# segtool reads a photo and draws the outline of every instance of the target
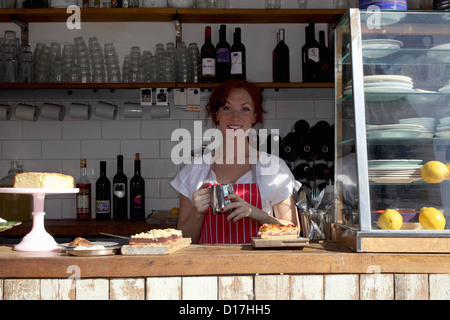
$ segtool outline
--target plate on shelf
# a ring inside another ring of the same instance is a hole
[[[382,130],[372,131],[367,132],[367,138],[370,139],[404,139],[415,138],[419,137],[422,133],[421,130],[417,129],[390,129],[386,130]]]
[[[411,183],[416,182],[422,180],[422,178],[420,177],[379,177],[381,178],[373,177],[369,177],[369,180],[376,183]]]
[[[389,167],[400,167],[412,165],[415,166],[420,165],[423,161],[424,160],[414,159],[385,159],[387,160],[381,159],[383,160],[368,160],[369,168],[376,168],[388,166]]]
[[[443,131],[441,132],[437,132],[434,134],[436,137],[443,138],[450,138],[450,131]]]
[[[406,83],[412,85],[413,85],[413,82],[411,77],[399,75],[367,75],[369,76],[364,76],[364,83],[371,83],[382,82],[389,83],[394,82]]]
[[[403,42],[397,40],[389,39],[368,39],[368,40],[362,40],[363,57],[370,58],[380,58],[385,57],[392,54],[396,52],[403,46]]]
[[[416,124],[387,124],[383,125],[367,125],[366,127],[366,131],[376,131],[380,130],[397,129],[416,129],[423,130],[426,128],[422,125]]]
[[[412,94],[408,94],[408,99],[409,103],[414,104],[421,104],[436,103],[444,97],[436,91],[429,91],[417,89],[414,90],[416,91]]]

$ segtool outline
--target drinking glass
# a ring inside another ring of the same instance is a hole
[[[304,9],[307,8],[307,4],[308,0],[297,0],[298,4],[298,8],[300,9]]]
[[[218,0],[208,0],[207,3],[207,8],[218,8]]]
[[[337,9],[348,9],[349,7],[349,0],[334,0],[334,8]]]
[[[265,0],[265,8],[268,9],[280,9],[281,7],[281,0]]]

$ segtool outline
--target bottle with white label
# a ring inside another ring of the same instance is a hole
[[[117,172],[113,179],[113,216],[114,220],[128,220],[128,204],[127,200],[128,196],[127,183],[127,176],[123,172],[123,156],[118,154],[117,159]]]
[[[79,192],[76,196],[76,211],[78,220],[91,220],[91,183],[87,175],[87,164],[86,159],[80,159],[80,176],[76,183],[76,188],[79,188]]]
[[[231,58],[231,78],[246,80],[246,49],[244,45],[241,41],[241,28],[235,28],[233,45],[231,47],[231,54],[230,52]]]
[[[315,30],[314,23],[310,23],[305,29],[306,42],[302,48],[302,70],[303,82],[318,82],[319,74],[318,76],[319,71],[320,53],[319,44],[315,38]]]
[[[214,46],[211,41],[211,27],[207,26],[205,29],[205,42],[201,49],[202,71],[202,82],[215,82],[216,78],[216,51]]]

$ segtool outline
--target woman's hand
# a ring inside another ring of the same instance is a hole
[[[235,202],[226,205],[223,209],[224,212],[234,209],[227,218],[227,220],[235,222],[244,218],[247,217],[257,220],[259,220],[262,214],[268,215],[261,210],[256,207],[251,205],[236,194],[231,194],[227,196],[226,200],[231,200]]]
[[[203,214],[207,211],[211,204],[211,195],[209,187],[211,186],[211,184],[206,182],[202,184],[202,185],[197,191],[193,193],[193,202],[194,206],[197,211],[198,212]]]

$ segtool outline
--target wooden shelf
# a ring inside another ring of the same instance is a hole
[[[0,83],[0,89],[129,89],[152,88],[167,88],[171,89],[180,88],[196,88],[207,89],[214,88],[220,84],[218,83]],[[298,83],[300,82],[286,83],[258,82],[255,85],[260,88],[289,88],[293,89],[308,88],[334,88],[334,83]]]
[[[310,22],[323,23],[332,23],[337,21],[345,12],[345,10],[323,9],[186,9],[164,8],[83,8],[81,11],[81,22],[170,22],[177,19],[182,23],[232,23],[255,24],[278,23],[306,23]],[[18,16],[25,21],[31,23],[56,22],[65,22],[72,13],[67,13],[65,8],[43,8],[39,9],[0,9],[0,22],[9,22],[13,20],[14,16]]]

